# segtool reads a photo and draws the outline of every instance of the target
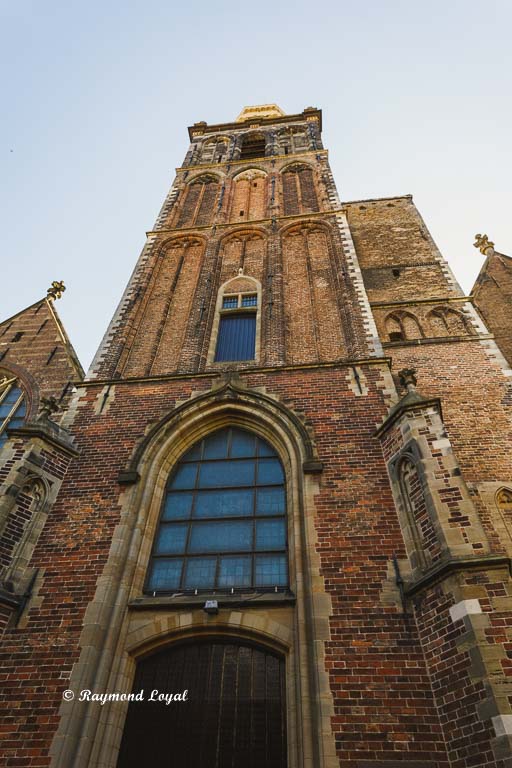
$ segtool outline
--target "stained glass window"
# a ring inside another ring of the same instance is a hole
[[[20,426],[24,423],[26,412],[26,405],[22,389],[19,387],[16,379],[0,372],[0,447],[7,439],[7,427],[13,428]]]
[[[170,592],[202,590],[230,590],[234,588],[272,589],[286,587],[288,583],[285,493],[283,468],[274,448],[254,434],[234,427],[210,434],[185,454],[171,476],[167,487],[158,531],[155,540],[146,592]]]

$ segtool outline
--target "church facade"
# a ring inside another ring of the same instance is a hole
[[[3,749],[6,766],[42,768],[129,768],[136,766],[207,768],[455,768],[512,766],[512,378],[509,313],[493,312],[494,270],[509,265],[484,236],[475,243],[488,258],[473,298],[464,295],[409,196],[347,202],[339,199],[321,137],[322,113],[314,107],[288,116],[276,104],[245,108],[235,122],[189,127],[190,146],[89,371],[85,377],[54,306],[65,286],[53,282],[47,297],[0,324],[0,675],[4,692]]]

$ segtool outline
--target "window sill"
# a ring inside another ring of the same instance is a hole
[[[224,608],[244,607],[266,605],[295,605],[296,597],[291,591],[279,592],[261,592],[253,591],[236,594],[209,593],[194,595],[170,595],[154,596],[146,595],[133,599],[128,605],[129,609],[136,610],[153,610],[157,609],[178,610],[185,608],[203,608],[207,600],[216,600],[220,611]]]

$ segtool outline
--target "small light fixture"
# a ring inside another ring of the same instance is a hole
[[[218,601],[216,600],[207,600],[205,603],[203,610],[208,614],[214,615],[218,614]]]

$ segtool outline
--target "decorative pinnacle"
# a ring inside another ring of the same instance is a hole
[[[478,248],[483,255],[487,255],[491,256],[494,252],[494,242],[488,240],[488,236],[484,234],[475,234],[475,240],[474,247]]]
[[[49,398],[41,397],[41,404],[38,416],[38,420],[46,420],[50,418],[50,416],[59,411],[60,407],[55,397],[51,396]]]
[[[404,368],[398,372],[400,384],[410,392],[415,392],[416,384],[417,384],[416,369],[412,368]]]
[[[66,289],[65,285],[63,281],[53,281],[50,288],[47,291],[47,298],[53,300],[60,299],[63,293]]]

